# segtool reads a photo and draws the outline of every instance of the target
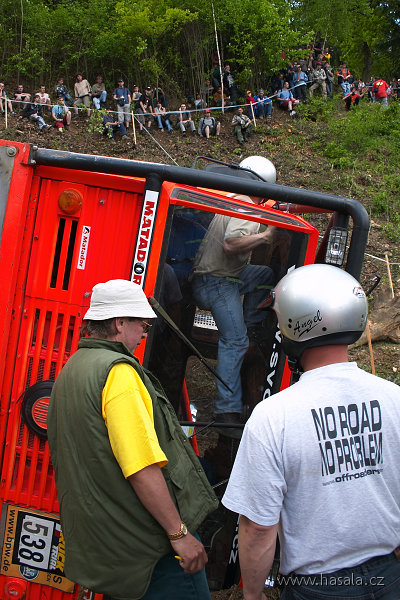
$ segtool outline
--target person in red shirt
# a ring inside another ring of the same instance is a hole
[[[379,102],[386,107],[388,105],[387,90],[389,86],[385,80],[381,79],[377,79],[374,83],[372,87],[372,95],[375,102]]]
[[[362,94],[360,95],[356,89],[354,85],[352,85],[350,93],[346,95],[343,99],[345,102],[345,106],[346,110],[350,110],[351,106],[356,106],[358,105],[361,98],[362,98]]]

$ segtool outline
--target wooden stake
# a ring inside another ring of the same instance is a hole
[[[132,120],[133,138],[135,146],[137,143],[136,135],[136,131],[134,115],[133,111],[131,112]]]
[[[7,130],[8,126],[8,104],[7,100],[8,100],[6,96],[5,97],[5,127]]]
[[[253,104],[254,103],[250,102],[251,111],[254,124],[254,128],[256,129],[256,121],[254,113]]]
[[[395,296],[393,285],[389,260],[388,254],[386,251],[385,256],[389,280],[389,284],[390,284],[392,298],[396,297]]]
[[[373,351],[371,336],[369,321],[367,320],[366,328],[366,332],[370,356],[371,367],[371,371],[375,376],[375,365]]]

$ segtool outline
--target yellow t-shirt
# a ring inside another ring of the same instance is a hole
[[[102,414],[107,428],[111,446],[115,457],[120,466],[123,473],[126,478],[144,468],[153,464],[157,464],[162,468],[168,461],[158,442],[154,426],[152,401],[146,388],[134,368],[126,363],[121,363],[114,366],[109,373],[102,394]]]

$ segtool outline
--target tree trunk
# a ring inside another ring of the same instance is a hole
[[[364,82],[368,82],[370,80],[371,74],[372,59],[371,52],[370,48],[367,42],[363,42],[362,51],[364,62],[362,75],[362,79]]]

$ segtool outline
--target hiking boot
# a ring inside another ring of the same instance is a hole
[[[215,414],[214,419],[216,423],[225,424],[227,425],[223,427],[214,427],[220,434],[230,438],[239,439],[241,438],[243,430],[243,426],[241,413],[233,412],[229,412],[225,413],[219,413]],[[237,427],[231,427],[228,425],[237,425]]]

